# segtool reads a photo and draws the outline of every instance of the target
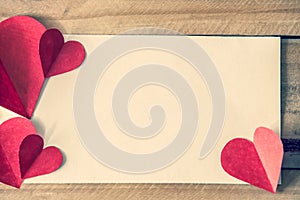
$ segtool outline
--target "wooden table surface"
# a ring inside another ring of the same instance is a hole
[[[12,1],[6,0],[0,0],[0,20],[15,15],[30,15],[44,23],[48,28],[53,27],[61,29],[64,33],[73,34],[118,34],[132,29],[144,27],[155,27],[171,29],[185,34],[202,35],[275,35],[284,36],[282,42],[282,68],[281,72],[282,80],[282,131],[283,137],[296,137],[300,132],[300,41],[296,35],[300,35],[300,0],[272,0],[268,1],[248,0],[230,0],[226,1],[216,0],[212,1],[182,0],[110,0],[106,1],[98,0],[44,0],[26,1],[16,0]],[[300,170],[283,170],[282,178],[284,183],[279,187],[276,195],[272,194],[249,185],[215,185],[193,184],[43,184],[39,185],[33,184],[23,184],[22,189],[18,190],[2,184],[0,186],[0,200],[29,199],[70,199],[74,200],[81,199],[216,199],[300,199]]]

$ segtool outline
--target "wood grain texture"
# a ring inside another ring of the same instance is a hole
[[[49,28],[56,27],[69,34],[117,34],[130,30],[143,27],[157,27],[170,29],[187,34],[222,35],[300,35],[300,0],[285,1],[279,0],[266,1],[236,0],[222,1],[170,0],[150,0],[146,1],[132,0],[111,0],[107,1],[99,0],[66,0],[24,1],[20,0],[10,1],[0,0],[0,20],[15,15],[30,15],[41,21]],[[278,189],[278,193],[275,195],[248,185],[214,185],[192,184],[39,184],[23,184],[21,191],[0,183],[0,200],[29,199],[35,200],[40,199],[50,200],[67,199],[77,200],[84,199],[172,199],[267,199],[300,199],[300,171],[294,170],[283,170],[283,183]],[[283,39],[282,44],[282,69],[281,73],[282,83],[282,134],[288,138],[297,138],[300,134],[300,44],[298,39]]]
[[[283,185],[279,186],[277,194],[273,194],[249,185],[220,185],[188,184],[55,184],[23,184],[21,191],[4,185],[0,185],[0,199],[3,200],[27,199],[34,200],[70,200],[104,199],[119,200],[152,200],[156,199],[167,200],[186,200],[203,199],[216,200],[220,199],[241,200],[239,199],[248,200],[259,199],[268,200],[285,200],[300,199],[300,194],[299,190],[300,184],[300,171],[283,171]]]
[[[208,35],[212,34],[249,35],[300,35],[300,4],[299,0],[230,0],[226,1],[222,0],[207,1],[191,0],[116,0],[62,0],[39,0],[33,1],[13,0],[1,0],[0,13],[0,20],[15,15],[30,15],[37,18],[45,23],[47,27],[57,27],[70,34],[118,34],[130,30],[142,27],[157,27],[171,29],[186,34],[203,34]]]
[[[281,43],[281,94],[282,102],[281,100],[282,118],[282,133],[284,138],[296,138],[300,139],[300,39],[283,39]]]

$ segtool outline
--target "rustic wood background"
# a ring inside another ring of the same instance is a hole
[[[56,27],[69,34],[117,34],[137,28],[146,27],[157,27],[169,29],[185,34],[200,35],[270,35],[283,36],[282,43],[282,68],[281,72],[282,80],[282,137],[294,139],[300,138],[300,39],[300,0],[294,0],[230,0],[226,1],[216,0],[212,1],[188,0],[87,0],[38,0],[32,1],[12,0],[0,0],[0,20],[16,15],[29,15],[36,18],[48,27]],[[0,186],[0,200],[29,199],[70,199],[74,200],[83,199],[218,199],[300,199],[300,171],[294,170],[283,170],[283,184],[279,186],[277,195],[272,194],[248,185],[215,185],[193,184],[39,184],[23,184],[21,191],[2,184]]]

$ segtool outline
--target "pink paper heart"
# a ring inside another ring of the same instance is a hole
[[[23,180],[21,177],[19,162],[19,149],[22,142],[25,137],[32,134],[36,134],[36,130],[33,125],[29,120],[22,118],[13,118],[3,122],[0,126],[0,182],[19,188],[21,185]]]
[[[47,78],[53,76],[73,70],[81,65],[85,57],[85,52],[84,48],[80,42],[74,41],[69,41],[64,44],[64,38],[60,31],[56,29],[48,29],[43,35],[40,42],[40,55],[42,63],[44,75]]]
[[[42,138],[38,135],[34,134],[35,135],[28,135],[22,142],[20,148],[19,157],[21,173],[21,177],[25,179],[50,173],[56,170],[61,166],[63,159],[62,154],[59,149],[53,146],[48,147],[43,150],[44,143]]]
[[[39,45],[42,34],[44,33],[46,29],[41,23],[30,17],[24,16],[16,16],[5,20],[0,23],[0,76],[1,80],[0,85],[0,105],[21,115],[30,118],[32,115],[38,99],[44,80],[43,72],[39,54]]]
[[[221,163],[223,168],[227,173],[236,178],[268,191],[275,193],[280,175],[280,173],[283,155],[283,146],[281,141],[279,137],[271,130],[267,128],[261,127],[255,130],[253,142],[245,139],[239,138],[234,139],[228,142],[223,149],[221,155]]]

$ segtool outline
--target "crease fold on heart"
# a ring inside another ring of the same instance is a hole
[[[230,175],[236,178],[255,186],[266,190],[270,192],[275,193],[279,181],[282,162],[283,156],[283,145],[281,140],[275,132],[270,129],[264,127],[260,127],[255,130],[253,142],[243,138],[236,138],[229,141],[224,147],[221,153],[221,164],[224,170]]]

